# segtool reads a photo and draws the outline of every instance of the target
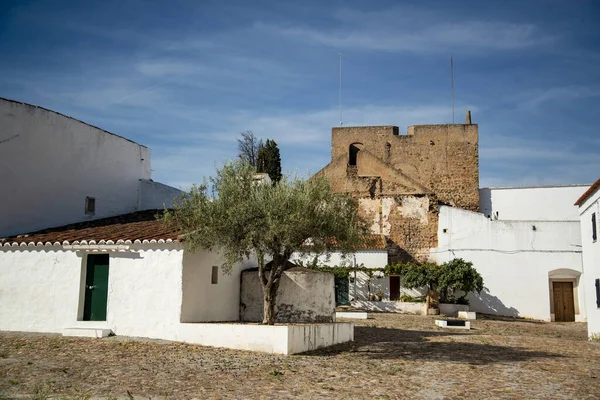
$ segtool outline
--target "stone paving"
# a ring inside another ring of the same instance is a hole
[[[180,398],[216,399],[223,398],[382,399],[415,398],[419,399],[484,398],[600,398],[600,345],[586,341],[585,323],[564,324],[510,319],[479,319],[472,322],[472,331],[453,331],[435,327],[432,317],[391,314],[373,314],[371,320],[355,321],[355,342],[302,355],[280,356],[203,347],[170,342],[116,337],[101,339],[69,338],[46,334],[0,333],[0,398],[147,399]]]

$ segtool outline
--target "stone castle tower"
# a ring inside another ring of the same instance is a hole
[[[429,249],[437,246],[438,204],[445,204],[475,211],[479,209],[478,125],[471,123],[471,112],[467,111],[466,124],[422,125],[410,126],[406,135],[400,135],[397,126],[341,127],[332,129],[332,160],[317,174],[323,174],[330,182],[334,191],[349,193],[359,198],[360,210],[370,223],[372,232],[385,235],[388,242],[389,262],[413,260],[427,260]]]

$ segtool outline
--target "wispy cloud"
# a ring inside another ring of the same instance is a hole
[[[596,86],[576,86],[572,86],[544,88],[530,91],[522,95],[523,100],[521,100],[520,105],[521,109],[532,110],[538,109],[543,103],[557,100],[563,102],[600,96],[600,87]]]
[[[298,25],[286,26],[269,23],[257,22],[255,27],[266,32],[290,37],[309,43],[328,46],[338,49],[356,49],[391,52],[429,53],[434,52],[476,52],[496,50],[517,50],[549,44],[556,40],[556,36],[547,34],[534,24],[498,21],[458,20],[449,23],[444,16],[433,13],[426,14],[408,9],[392,8],[384,11],[372,12],[361,12],[349,10],[343,10],[337,13],[336,18],[341,22],[333,28]]]

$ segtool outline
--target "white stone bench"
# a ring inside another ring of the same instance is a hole
[[[435,324],[440,327],[444,328],[453,329],[464,329],[469,330],[470,328],[470,321],[460,320],[435,320]]]

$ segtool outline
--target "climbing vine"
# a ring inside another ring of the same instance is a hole
[[[463,304],[467,303],[466,294],[470,292],[481,292],[483,288],[483,279],[470,262],[457,258],[440,265],[427,262],[420,263],[414,262],[394,263],[381,268],[367,268],[362,264],[354,266],[341,265],[337,266],[330,266],[319,264],[317,258],[309,262],[295,261],[297,265],[319,271],[333,273],[336,278],[348,278],[352,272],[363,272],[372,280],[375,273],[381,273],[386,276],[399,275],[403,277],[403,283],[405,288],[412,288],[427,287],[431,291],[441,294],[441,300],[445,302],[452,301]],[[454,299],[449,293],[459,291],[465,293],[460,298]]]

